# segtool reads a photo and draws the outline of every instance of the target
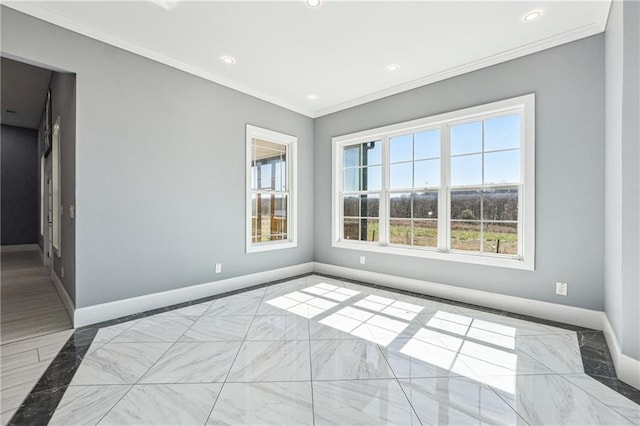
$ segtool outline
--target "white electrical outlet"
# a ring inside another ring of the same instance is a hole
[[[215,271],[216,275],[217,273],[221,273],[222,265],[221,263],[216,263],[215,266]]]
[[[563,296],[567,296],[567,291],[568,291],[567,287],[568,287],[567,283],[561,282],[556,282],[556,294],[559,295]]]
[[[366,260],[365,256],[360,256],[360,264],[365,264]]]

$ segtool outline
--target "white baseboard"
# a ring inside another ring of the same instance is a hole
[[[21,244],[19,245],[7,245],[1,246],[0,251],[2,253],[14,252],[25,251],[32,251],[39,250],[39,245],[37,244]]]
[[[235,277],[157,293],[80,308],[75,310],[74,323],[75,327],[85,326],[150,310],[207,297],[267,282],[313,272],[313,262],[307,263]]]
[[[52,271],[52,280],[57,291],[58,292],[63,303],[75,328],[76,327],[74,319],[75,313],[75,306],[69,295],[63,285],[56,273]]]
[[[390,275],[314,262],[314,272],[337,276],[414,292],[483,306],[565,323],[594,329],[602,330],[602,322],[603,312],[511,296],[465,288]]]
[[[622,353],[621,348],[614,330],[607,316],[603,314],[603,333],[607,342],[616,370],[617,375],[620,380],[640,390],[640,360],[637,360]]]
[[[310,262],[302,264],[240,276],[212,282],[76,309],[69,296],[56,275],[52,274],[54,283],[73,321],[75,327],[85,326],[146,311],[249,287],[262,283],[314,272],[342,277],[384,286],[503,310],[603,331],[613,359],[619,379],[632,386],[640,389],[640,361],[634,359],[621,353],[620,346],[607,317],[603,312],[465,288],[332,265],[316,262]]]

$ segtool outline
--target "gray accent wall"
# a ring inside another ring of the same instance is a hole
[[[247,95],[2,7],[1,14],[2,55],[58,70],[77,73],[76,86],[75,202],[76,304],[77,308],[313,261],[313,121],[309,118]],[[245,254],[245,127],[247,123],[298,136],[298,247],[287,250]],[[223,263],[221,274],[214,274],[215,263]]]
[[[0,170],[1,174],[1,227],[0,232],[2,245],[38,244],[39,226],[39,177],[38,134],[37,130],[2,125],[0,134],[1,158]]]
[[[622,353],[636,359],[640,359],[640,316],[639,312],[640,300],[640,196],[640,13],[640,3],[632,1],[613,1],[605,34],[606,114],[606,150],[605,155],[606,167],[605,192],[606,196],[605,211],[605,276],[604,309],[620,344]]]
[[[316,119],[314,138],[315,177],[314,181],[316,214],[315,225],[315,260],[319,262],[525,298],[598,310],[603,310],[604,166],[604,39],[601,34],[439,82]],[[536,94],[536,261],[535,272],[334,248],[331,244],[331,138],[337,136],[505,99],[531,93]],[[568,297],[555,295],[555,281],[568,282]],[[359,265],[359,255],[366,255],[366,265]]]

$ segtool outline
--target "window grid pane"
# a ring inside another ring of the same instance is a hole
[[[475,251],[483,253],[518,255],[518,209],[519,187],[514,186],[505,188],[478,190],[452,190],[450,195],[451,203],[450,247],[454,250]]]
[[[426,247],[437,248],[438,232],[437,228],[438,224],[437,214],[438,210],[438,192],[432,191],[421,193],[394,193],[390,195],[390,200],[389,205],[390,211],[389,240],[390,244],[394,244],[415,247]]]
[[[252,216],[251,220],[252,226],[252,242],[256,243],[272,241],[285,240],[288,238],[288,194],[272,192],[272,193],[257,192],[252,194]]]
[[[440,129],[431,130],[389,138],[390,164],[389,170],[390,176],[390,189],[405,189],[434,188],[440,186]]]
[[[455,187],[506,184],[517,184],[521,182],[520,159],[521,151],[520,128],[520,113],[506,116],[451,126],[450,132],[451,144],[451,186]]]

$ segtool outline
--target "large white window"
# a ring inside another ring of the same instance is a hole
[[[296,190],[296,137],[253,126],[247,124],[246,135],[247,163],[247,198],[246,202],[247,228],[246,251],[253,252],[293,247],[297,246],[296,233],[297,229],[296,222],[297,203]]]
[[[333,246],[354,249],[524,269],[534,270],[535,180],[534,94],[348,135],[333,138],[333,197],[332,236]]]

